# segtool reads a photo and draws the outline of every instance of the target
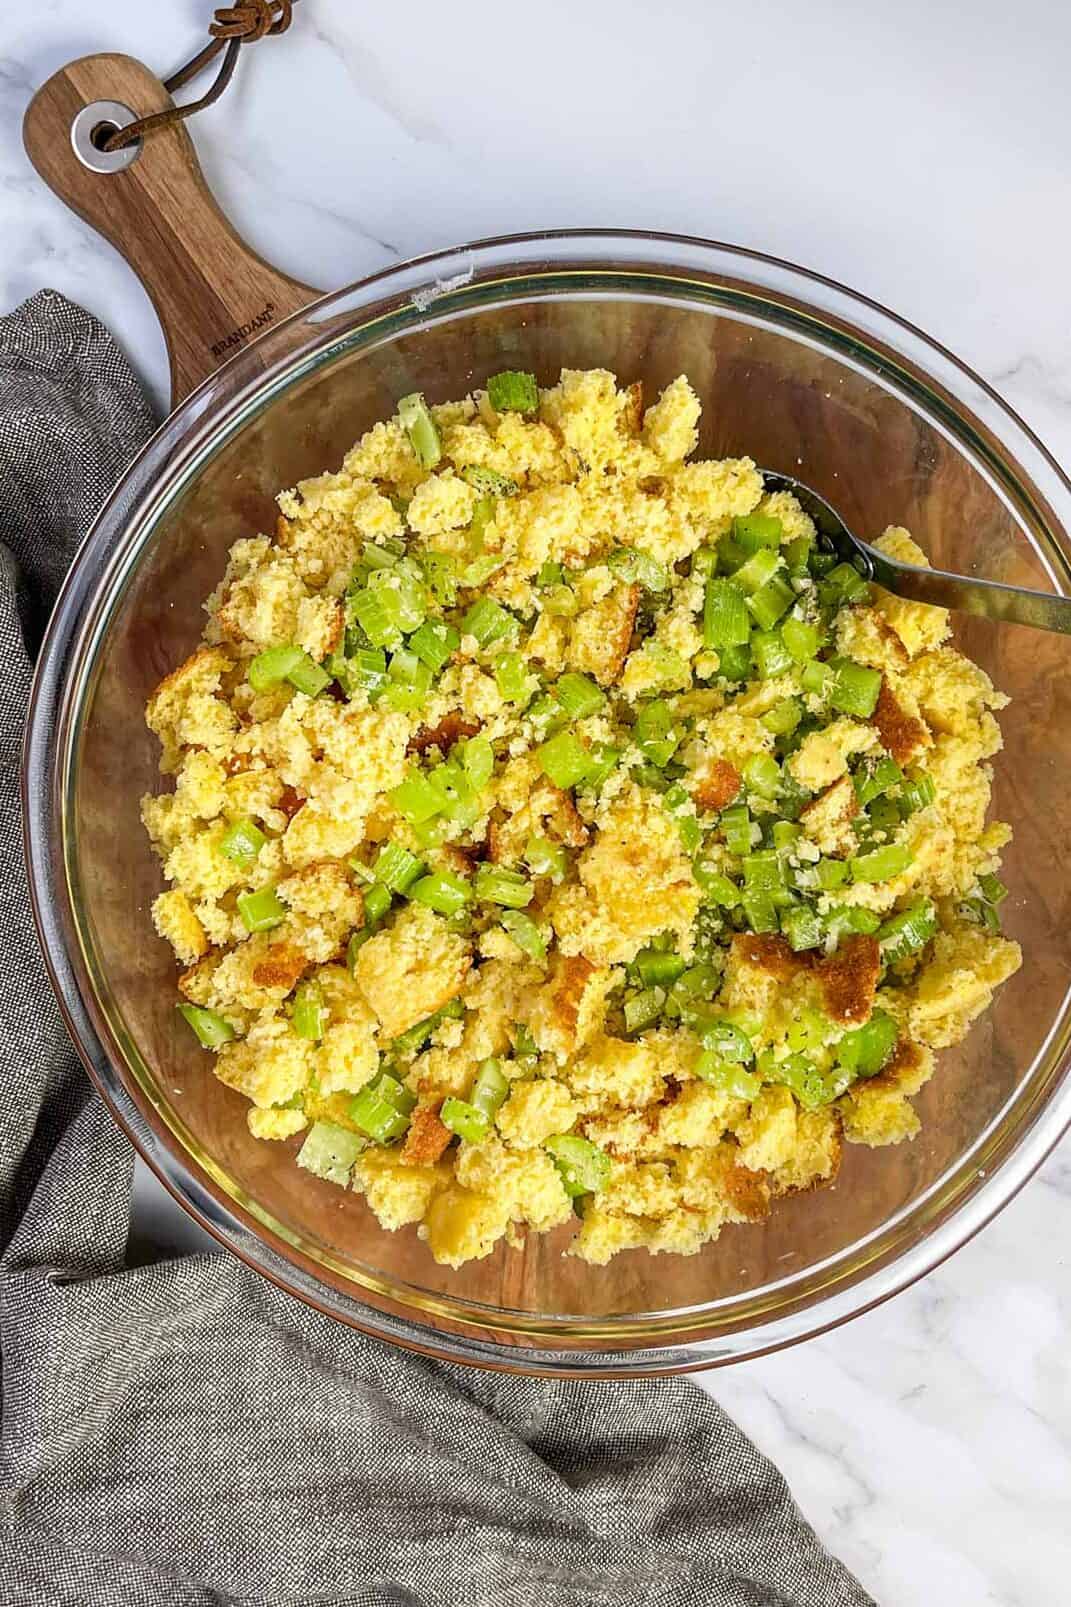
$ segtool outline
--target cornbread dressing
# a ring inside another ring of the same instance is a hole
[[[143,800],[143,818],[167,879],[152,916],[182,965],[180,1008],[214,1058],[215,1075],[249,1100],[249,1131],[285,1145],[312,1175],[360,1192],[385,1229],[415,1225],[437,1261],[456,1267],[524,1234],[575,1225],[568,1252],[600,1265],[624,1249],[692,1254],[732,1222],[760,1222],[777,1197],[835,1180],[843,1143],[897,1144],[919,1130],[912,1099],[1021,962],[1018,946],[999,935],[999,856],[1010,830],[986,821],[1002,697],[982,670],[949,645],[948,614],[873,590],[823,550],[809,517],[788,493],[767,494],[751,459],[695,460],[701,403],[683,375],[644,411],[641,390],[604,371],[565,371],[550,390],[521,373],[496,376],[469,399],[430,408],[416,395],[362,437],[340,468],[281,494],[277,533],[237,541],[208,609],[203,645],[155,690],[146,712],[174,788]],[[905,529],[889,529],[877,544],[894,556],[927,562]]]

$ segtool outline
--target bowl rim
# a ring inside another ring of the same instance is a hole
[[[696,1370],[761,1355],[825,1332],[876,1306],[933,1269],[989,1222],[1038,1168],[1071,1122],[1068,1030],[1047,1087],[1027,1102],[990,1173],[963,1187],[913,1246],[882,1256],[840,1288],[760,1325],[742,1347],[733,1342],[749,1331],[694,1323],[684,1341],[650,1344],[651,1328],[619,1352],[515,1345],[428,1326],[412,1308],[374,1305],[356,1280],[346,1298],[332,1300],[309,1259],[221,1187],[188,1148],[180,1152],[173,1123],[166,1122],[127,1068],[101,1015],[78,942],[77,922],[54,859],[71,725],[80,705],[68,659],[83,644],[102,601],[115,592],[126,530],[153,529],[154,519],[132,509],[190,471],[191,460],[248,404],[296,382],[302,360],[323,349],[329,318],[411,305],[420,316],[474,280],[478,264],[525,247],[568,249],[585,266],[611,248],[662,249],[658,267],[669,277],[684,275],[667,258],[673,247],[783,275],[791,285],[823,289],[852,312],[864,308],[975,389],[1032,450],[1058,494],[1071,500],[1071,482],[1034,432],[986,381],[916,326],[835,280],[765,253],[692,236],[638,230],[570,229],[497,236],[396,263],[325,296],[259,336],[191,394],[146,443],[113,491],[73,559],[47,629],[31,688],[22,769],[23,834],[33,915],[50,980],[79,1057],[118,1124],[174,1199],[221,1244],[286,1291],[363,1331],[438,1358],[506,1371],[557,1376],[608,1376]],[[928,1191],[873,1231],[876,1239],[902,1216],[910,1217],[996,1133],[1003,1117],[1030,1085],[1026,1076],[974,1144]],[[1067,591],[1071,554],[1059,519],[1049,533],[1061,560],[1049,573]],[[547,261],[541,270],[549,281],[566,263]],[[1049,509],[1048,497],[1032,490],[1031,507]],[[542,1319],[528,1318],[527,1332],[547,1334]],[[929,394],[942,380],[922,368]],[[636,272],[640,263],[614,262],[622,273]],[[710,261],[700,271],[725,279]]]

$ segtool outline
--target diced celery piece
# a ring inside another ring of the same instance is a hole
[[[898,1041],[899,1029],[894,1018],[881,1009],[875,1009],[867,1023],[844,1034],[836,1047],[836,1056],[840,1065],[857,1077],[875,1076],[887,1062]]]
[[[291,1019],[292,1028],[299,1037],[314,1041],[322,1040],[328,1019],[328,1013],[322,988],[315,980],[310,979],[300,983],[295,991]]]
[[[536,750],[541,768],[555,786],[565,790],[573,787],[587,775],[591,760],[590,750],[570,731],[562,731],[545,742]]]
[[[426,619],[409,638],[409,648],[433,673],[437,673],[444,667],[460,644],[460,633],[451,625],[441,620]]]
[[[825,936],[825,928],[822,920],[816,912],[805,904],[800,904],[784,910],[781,915],[781,931],[787,939],[791,948],[797,952],[818,948],[823,944]]]
[[[775,736],[789,735],[796,729],[802,718],[803,711],[797,698],[786,698],[779,701],[764,715],[760,717],[760,723]]]
[[[695,1063],[694,1070],[696,1076],[720,1092],[732,1098],[753,1101],[761,1090],[761,1080],[738,1063],[727,1060],[715,1051],[704,1049]]]
[[[286,908],[278,897],[273,887],[266,887],[239,895],[236,901],[237,910],[247,930],[252,933],[269,930],[279,925],[286,917]]]
[[[539,404],[538,389],[534,374],[524,371],[504,371],[489,377],[487,384],[487,394],[491,407],[497,412],[514,411],[526,416],[537,413]]]
[[[799,663],[805,663],[815,657],[820,645],[820,632],[816,626],[790,614],[781,624],[781,633],[784,644],[792,659]]]
[[[720,816],[719,823],[725,842],[731,853],[740,856],[749,854],[751,846],[751,818],[746,804],[737,803],[724,810]]]
[[[878,670],[842,658],[832,661],[833,679],[830,695],[833,706],[841,712],[866,719],[874,712],[881,689],[882,675]]]
[[[402,397],[398,403],[398,415],[418,462],[426,469],[434,468],[440,461],[442,454],[441,440],[434,420],[422,394],[418,392]]]
[[[747,598],[748,609],[756,624],[763,631],[770,631],[792,606],[796,599],[796,594],[788,580],[778,573]]]
[[[578,672],[566,672],[560,676],[552,689],[553,695],[568,716],[573,719],[583,719],[600,711],[606,704],[606,694],[590,677]]]
[[[857,883],[876,883],[890,880],[899,875],[909,867],[913,858],[912,850],[905,844],[894,843],[873,850],[850,860],[849,867],[852,880]]]
[[[608,568],[620,579],[631,584],[637,583],[647,590],[660,593],[669,588],[670,575],[665,565],[641,551],[631,548],[620,548],[612,552],[607,560]]]
[[[782,565],[782,560],[779,553],[766,548],[761,548],[752,555],[733,572],[733,580],[737,586],[747,593],[755,593],[768,583]]]
[[[676,724],[669,706],[661,699],[654,699],[642,705],[637,715],[634,728],[634,737],[637,745],[646,758],[657,767],[662,768],[669,762],[680,743],[683,733]]]
[[[633,964],[641,982],[646,987],[671,984],[677,980],[687,968],[687,962],[676,953],[649,948],[638,952]]]
[[[774,679],[787,673],[793,667],[793,661],[785,646],[781,633],[776,629],[769,630],[756,630],[751,636],[751,648],[755,665],[759,678],[765,680]]]
[[[732,535],[735,542],[748,554],[753,554],[763,548],[778,549],[783,535],[783,526],[781,520],[775,516],[757,513],[752,514],[734,517],[732,523]]]
[[[489,1117],[493,1116],[504,1103],[509,1093],[509,1081],[503,1073],[498,1058],[488,1058],[481,1063],[470,1096],[472,1105]]]
[[[449,1097],[443,1101],[439,1114],[443,1125],[452,1133],[469,1143],[478,1144],[485,1140],[490,1131],[491,1120],[488,1114],[473,1104],[455,1097]]]
[[[462,754],[462,763],[466,774],[474,787],[481,788],[490,780],[494,767],[494,750],[490,740],[482,736],[474,736],[465,742]]]
[[[499,692],[507,702],[523,705],[528,703],[532,694],[532,685],[519,652],[507,651],[498,655],[494,662],[495,677]]]
[[[382,919],[391,907],[391,895],[389,890],[379,882],[365,889],[363,896],[363,912],[366,923],[373,923]]]
[[[391,791],[389,795],[392,804],[404,818],[413,825],[429,820],[443,810],[444,797],[419,770],[410,770],[406,779]]]
[[[471,605],[462,619],[460,629],[462,636],[471,635],[484,648],[514,633],[517,627],[517,622],[513,615],[489,597],[481,597]]]
[[[514,943],[532,959],[541,960],[546,956],[546,944],[536,923],[519,909],[514,908],[504,910],[501,919],[502,926]]]
[[[219,850],[222,855],[246,870],[250,868],[256,860],[267,839],[263,833],[250,818],[245,817],[230,824],[219,841]]]
[[[743,773],[743,779],[747,789],[765,799],[770,800],[776,797],[780,789],[781,779],[781,768],[770,754],[763,753],[754,755],[747,763]]]
[[[422,874],[425,868],[421,860],[400,844],[389,842],[380,851],[374,867],[375,880],[394,893],[404,894]]]
[[[631,1033],[640,1031],[653,1024],[660,1017],[666,998],[665,991],[660,987],[649,987],[625,1001],[623,1012],[626,1030]]]
[[[494,903],[512,908],[523,908],[532,900],[534,890],[530,882],[523,874],[496,865],[482,864],[477,868],[474,885],[475,896],[478,900]]]
[[[515,480],[493,469],[480,465],[468,464],[461,469],[461,477],[482,496],[501,497],[510,497],[518,493],[519,487]]]
[[[448,870],[442,870],[430,874],[415,882],[409,890],[409,898],[414,902],[422,904],[445,916],[458,914],[472,898],[472,885],[468,880]]]
[[[291,644],[268,648],[250,661],[247,672],[248,682],[255,692],[262,693],[280,684],[306,656],[301,648]]]
[[[698,859],[693,862],[693,874],[704,895],[704,901],[726,908],[733,908],[740,903],[740,889],[725,875]]]
[[[882,957],[886,964],[893,964],[921,951],[935,935],[937,930],[937,919],[935,907],[929,898],[921,898],[907,909],[893,915],[878,928],[878,939]]]
[[[777,909],[772,898],[768,892],[746,892],[741,899],[749,929],[756,933],[776,932],[779,927]]]
[[[565,1189],[573,1197],[583,1194],[600,1192],[608,1180],[611,1168],[610,1157],[591,1142],[577,1135],[563,1134],[550,1137],[545,1142],[545,1147],[557,1165]]]
[[[332,678],[329,672],[316,662],[307,654],[303,653],[299,662],[288,672],[286,679],[301,693],[313,699],[328,686]]]
[[[525,861],[534,876],[548,876],[555,880],[560,880],[565,874],[568,868],[568,854],[564,847],[543,836],[533,836],[528,841],[525,852]]]
[[[703,617],[703,641],[706,648],[721,650],[747,644],[750,636],[750,623],[745,593],[735,581],[709,574],[706,582]]]
[[[221,1045],[234,1039],[236,1033],[223,1016],[214,1010],[190,1004],[179,1004],[175,1008],[192,1029],[203,1047],[217,1050]]]
[[[858,803],[863,808],[901,782],[902,772],[894,760],[887,754],[880,757],[865,759],[852,777]]]
[[[329,1121],[317,1121],[309,1130],[297,1156],[298,1165],[323,1180],[344,1188],[348,1185],[355,1162],[366,1145],[366,1140],[347,1129]]]

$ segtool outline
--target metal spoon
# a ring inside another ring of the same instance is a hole
[[[1015,623],[1071,635],[1071,598],[918,566],[894,559],[854,535],[827,501],[793,476],[762,470],[766,491],[788,491],[797,499],[841,560],[850,564],[867,579],[906,599],[940,606],[999,621]]]

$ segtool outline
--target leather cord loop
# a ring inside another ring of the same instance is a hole
[[[190,82],[222,54],[220,69],[208,91],[199,99],[135,121],[113,132],[101,145],[105,152],[119,151],[144,139],[150,134],[185,120],[216,102],[231,82],[242,46],[269,37],[281,35],[291,27],[296,0],[241,0],[238,4],[219,7],[209,28],[210,42],[194,57],[165,81],[165,87],[171,95]]]

